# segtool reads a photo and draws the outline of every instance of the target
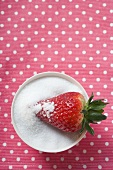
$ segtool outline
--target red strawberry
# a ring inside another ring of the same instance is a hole
[[[36,106],[38,110],[36,115],[42,120],[64,131],[71,132],[75,132],[79,130],[80,130],[81,133],[84,129],[85,128],[92,134],[94,134],[94,132],[92,128],[91,128],[89,124],[92,123],[98,122],[99,121],[104,120],[107,118],[106,116],[102,114],[104,110],[103,109],[108,103],[103,102],[103,98],[102,100],[96,100],[92,101],[93,97],[93,93],[87,102],[86,104],[85,99],[83,95],[77,92],[68,92],[52,98],[45,100],[43,100],[39,102],[34,106]]]

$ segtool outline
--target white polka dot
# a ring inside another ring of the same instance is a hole
[[[8,99],[4,99],[4,102],[7,103],[8,103]]]
[[[3,11],[1,11],[1,15],[4,15],[6,13]]]
[[[35,157],[31,157],[31,161],[35,161]]]
[[[48,31],[48,35],[52,35],[52,31]]]
[[[34,58],[34,61],[38,61],[38,58]]]
[[[41,41],[44,42],[45,40],[45,38],[41,38]]]
[[[110,53],[113,54],[113,50],[110,50]]]
[[[56,64],[55,63],[54,68],[58,68],[58,64]]]
[[[60,26],[57,24],[55,24],[55,28],[58,28]]]
[[[90,29],[89,34],[93,34],[93,31],[91,30]]]
[[[82,64],[82,68],[86,68],[86,64]]]
[[[86,28],[86,24],[82,24],[82,28]]]
[[[87,167],[87,165],[83,165],[83,168],[86,169]]]
[[[92,6],[93,8],[93,4],[89,4],[90,9]]]
[[[101,152],[102,154],[102,150],[98,150],[99,155]]]
[[[14,152],[14,150],[10,150],[10,154],[13,154]]]
[[[6,160],[6,158],[2,158],[2,162],[5,162]]]
[[[78,161],[79,161],[79,157],[75,157],[75,160]]]
[[[34,19],[37,23],[38,19],[38,18],[34,18]]]
[[[63,17],[62,20],[63,22],[66,21],[66,18]]]
[[[74,19],[76,20],[74,21],[77,21],[78,23],[79,19],[78,17]]]
[[[75,44],[75,47],[78,48],[81,46],[79,44]]]
[[[103,34],[106,34],[107,32],[107,30],[103,30]]]
[[[9,165],[9,169],[13,169],[13,166],[11,165]]]
[[[20,157],[17,157],[16,160],[19,161],[20,161]]]
[[[24,46],[24,44],[20,44],[20,47],[23,48]]]
[[[35,7],[37,10],[39,6],[37,5],[35,5]]]
[[[77,4],[76,3],[75,8],[79,8],[79,5]]]
[[[38,48],[38,44],[34,44],[34,48]]]
[[[68,51],[68,54],[71,55],[72,53],[72,51]]]
[[[13,50],[13,54],[17,54],[17,51],[15,50]]]
[[[105,161],[108,162],[109,161],[109,157],[105,157]]]
[[[20,61],[24,61],[24,58],[22,57],[20,57]]]
[[[105,84],[102,86],[106,89],[107,88],[107,84]]]
[[[27,169],[27,165],[24,165],[23,168],[26,169]]]
[[[84,37],[83,36],[82,41],[86,41],[86,37]]]
[[[90,157],[90,161],[94,161],[94,157]]]
[[[57,55],[58,55],[58,51],[54,51],[54,54]]]
[[[72,153],[72,150],[70,149],[69,148],[68,153]]]
[[[44,68],[44,67],[43,63],[41,66],[40,64],[40,68]]]
[[[37,35],[38,35],[38,31],[34,31],[34,34]]]
[[[99,14],[100,12],[100,10],[96,10],[96,14]]]
[[[56,36],[54,40],[57,42],[59,41],[59,38],[57,37]]]
[[[89,57],[89,60],[92,61],[93,61],[93,57]]]
[[[105,3],[103,3],[103,7],[106,7],[108,5]]]
[[[47,162],[51,160],[50,159],[49,157],[46,157],[46,160]]]
[[[19,71],[19,74],[22,75],[23,75],[23,71]]]
[[[64,35],[67,33],[64,31],[61,32],[63,36]]]
[[[68,165],[68,169],[72,169],[72,165]]]
[[[100,78],[96,78],[96,81],[99,82],[100,82]]]
[[[22,5],[21,8],[24,9],[25,9],[25,5]]]
[[[5,147],[6,145],[7,147],[7,143],[5,141],[2,145]]]
[[[88,152],[87,151],[85,148],[83,151],[84,154]]]
[[[110,13],[113,13],[113,9],[110,9]]]
[[[107,47],[107,43],[106,45],[104,42],[103,47]]]
[[[14,139],[14,135],[10,135],[10,138],[13,139]]]
[[[93,146],[94,144],[94,142],[90,142],[90,145]]]
[[[27,154],[28,152],[27,148],[25,151],[24,149],[24,153]]]
[[[105,142],[105,146],[109,146],[109,142]]]
[[[51,9],[52,7],[52,5],[48,5],[48,8]]]
[[[18,24],[14,24],[14,28],[17,28],[18,26]]]
[[[52,18],[48,18],[48,21],[51,22],[52,20]]]
[[[5,39],[2,37],[0,37],[0,40],[3,41]]]
[[[53,169],[57,169],[57,165],[53,165]]]
[[[86,54],[86,51],[84,50],[83,49],[82,54]]]
[[[26,64],[26,68],[30,69],[28,68],[32,67],[28,64],[27,66]]]
[[[43,55],[46,53],[43,51],[40,52],[42,56]]]
[[[21,146],[21,142],[17,142],[17,146]]]
[[[105,131],[108,131],[108,127],[105,127]]]
[[[47,58],[48,61],[52,61],[51,60],[50,56],[49,58]]]
[[[69,24],[68,27],[71,28],[74,26],[71,24]]]
[[[68,40],[71,41],[72,41],[72,37],[69,37]]]
[[[75,61],[79,61],[79,57],[75,57]]]
[[[31,51],[27,51],[27,54],[30,55],[31,53]]]
[[[15,11],[14,14],[17,15],[18,15],[18,11]]]
[[[96,40],[99,41],[100,41],[100,37],[96,37]]]
[[[16,37],[13,38],[15,42],[16,41],[19,39]]]
[[[38,165],[38,168],[41,169],[42,169],[42,165]]]
[[[96,137],[100,139],[101,138],[101,134],[100,134]]]
[[[59,159],[63,162],[64,161],[64,157],[62,157]]]
[[[96,67],[99,68],[100,66],[100,64],[96,64]]]
[[[82,81],[85,82],[86,80],[86,78],[82,78]]]
[[[6,113],[4,113],[4,117],[8,117],[8,114]]]
[[[55,15],[59,15],[59,12],[57,11],[55,11]]]
[[[78,75],[79,75],[79,71],[75,71],[75,74]]]
[[[61,44],[61,47],[64,48],[65,48],[65,44]]]
[[[108,18],[105,16],[103,16],[103,20],[106,20]]]
[[[102,166],[100,165],[98,165],[98,169],[102,169]]]

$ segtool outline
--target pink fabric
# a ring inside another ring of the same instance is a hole
[[[113,95],[113,17],[113,0],[97,0],[93,1],[87,0],[38,0],[40,1],[32,0],[0,0],[0,21],[1,25],[0,32],[0,170],[12,169],[16,170],[25,169],[34,169],[52,170],[56,169],[60,170],[77,169],[81,170],[83,169],[94,170],[98,169],[109,170],[113,170],[113,115],[112,117],[113,107],[112,101]],[[52,71],[65,72],[80,82],[86,90],[89,96],[93,91],[96,98],[104,98],[108,100],[110,104],[105,109],[105,114],[109,116],[106,121],[104,121],[99,125],[93,125],[95,132],[95,136],[93,137],[87,133],[85,138],[76,146],[64,152],[54,154],[44,153],[35,150],[26,145],[17,135],[11,123],[11,105],[14,95],[18,88],[26,79],[38,73],[46,71]]]

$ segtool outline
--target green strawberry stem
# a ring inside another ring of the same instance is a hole
[[[100,121],[104,120],[108,117],[101,113],[105,112],[104,111],[103,108],[108,104],[110,103],[104,102],[104,99],[94,100],[93,101],[94,95],[93,93],[92,93],[89,99],[84,107],[83,111],[82,109],[82,114],[84,114],[84,117],[82,123],[82,127],[80,131],[81,132],[83,132],[84,128],[85,129],[92,135],[94,135],[94,130],[91,128],[90,123],[94,123],[95,124]]]

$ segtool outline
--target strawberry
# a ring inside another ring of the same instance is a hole
[[[43,100],[39,102],[36,103],[35,106],[37,109],[36,116],[42,120],[64,131],[69,132],[75,132],[79,130],[80,130],[81,134],[85,128],[89,133],[93,135],[94,134],[94,130],[91,128],[90,123],[96,123],[99,121],[105,120],[107,117],[101,113],[105,112],[104,111],[103,108],[109,103],[104,102],[104,100],[103,99],[97,100],[93,100],[94,95],[92,94],[88,101],[86,103],[83,95],[77,92],[68,92],[46,100]]]

